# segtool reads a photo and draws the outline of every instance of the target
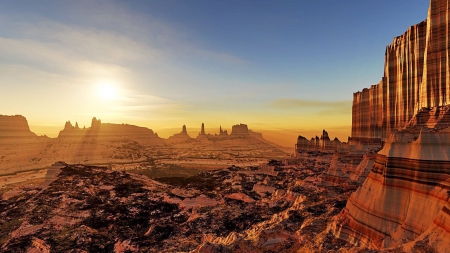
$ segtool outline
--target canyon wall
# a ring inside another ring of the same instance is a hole
[[[424,61],[426,49],[427,20],[416,25],[412,26],[402,35],[395,38],[391,44],[386,48],[384,76],[379,83],[361,91],[353,94],[352,117],[352,138],[379,138],[384,140],[388,137],[390,132],[394,129],[406,126],[409,121],[420,107],[420,94],[423,72],[424,74]]]
[[[449,0],[431,0],[427,20],[410,27],[403,35],[396,37],[386,50],[384,76],[379,83],[354,94],[352,113],[352,136],[349,143],[359,143],[384,141],[384,147],[376,156],[372,163],[370,172],[363,184],[350,197],[345,208],[337,218],[334,229],[336,236],[353,244],[378,249],[401,247],[408,252],[418,243],[429,244],[439,252],[447,252],[450,245],[450,161],[450,39]]]
[[[450,101],[450,60],[449,56],[450,50],[450,40],[449,23],[450,14],[449,0],[431,0],[427,20],[410,27],[403,35],[396,37],[390,45],[386,48],[385,59],[384,76],[380,82],[353,94],[352,119],[352,138],[380,138],[385,141],[393,129],[405,127],[416,113],[423,108],[430,108],[448,105]]]
[[[450,182],[450,163],[448,159],[450,155],[450,129],[439,130],[420,127],[417,126],[394,132],[387,141],[384,147],[377,155],[371,171],[363,184],[349,199],[345,208],[338,217],[336,233],[339,237],[357,245],[378,249],[401,246],[406,242],[413,242],[426,236],[429,244],[436,248],[450,246],[449,219],[450,215],[448,211]],[[440,235],[430,232],[436,230],[442,230]]]

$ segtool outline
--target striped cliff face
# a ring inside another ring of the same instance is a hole
[[[430,0],[427,20],[410,27],[403,35],[396,37],[386,50],[384,76],[379,83],[354,94],[352,114],[352,140],[359,142],[368,139],[385,140],[385,146],[376,156],[369,174],[363,184],[352,195],[334,225],[334,231],[337,236],[356,245],[362,245],[377,249],[392,247],[401,247],[407,252],[415,251],[420,252],[424,251],[413,249],[421,243],[429,244],[440,252],[447,252],[450,247],[450,106],[450,31],[450,0]]]
[[[414,128],[394,133],[384,147],[378,154],[371,171],[365,182],[349,199],[345,208],[341,213],[335,231],[339,237],[357,245],[363,245],[377,249],[399,246],[407,242],[417,240],[426,236],[431,244],[437,248],[450,247],[450,211],[449,207],[450,173],[450,133],[449,129],[438,131],[434,129],[420,129]],[[441,231],[438,235],[430,231]]]
[[[384,140],[388,138],[391,131],[406,126],[416,113],[423,108],[432,108],[449,105],[450,101],[450,31],[450,0],[431,0],[426,20],[408,28],[405,33],[395,38],[386,49],[385,57],[384,76],[380,82],[353,94],[352,119],[352,138],[380,138]]]

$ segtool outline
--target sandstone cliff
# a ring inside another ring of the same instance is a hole
[[[349,199],[345,209],[340,214],[335,224],[335,232],[338,237],[351,243],[377,249],[400,247],[409,252],[420,242],[431,246],[439,252],[446,252],[450,246],[449,178],[450,138],[450,74],[449,57],[450,53],[449,32],[450,23],[449,19],[450,0],[431,0],[427,20],[411,27],[402,35],[396,38],[386,50],[384,76],[379,84],[370,87],[354,94],[352,113],[352,137],[349,142],[364,144],[385,141],[383,149],[373,158],[358,166],[360,168],[369,166],[371,170],[366,180]]]
[[[427,20],[410,27],[403,35],[396,37],[392,43],[386,48],[384,76],[379,83],[361,91],[353,94],[352,119],[352,137],[357,138],[377,138],[386,139],[392,130],[406,125],[419,108],[420,100],[420,92],[424,70],[425,41],[427,32]]]
[[[337,233],[339,237],[357,245],[362,245],[378,249],[402,245],[406,241],[411,241],[425,234],[427,230],[440,228],[443,232],[449,225],[450,213],[446,212],[449,199],[448,193],[450,177],[449,163],[450,151],[450,129],[441,130],[414,127],[393,133],[382,150],[377,155],[371,171],[363,185],[350,197],[344,210],[340,215],[338,224]],[[450,240],[443,241],[432,234],[428,232],[428,242],[435,247],[449,245]],[[449,232],[445,232],[447,239],[450,235]]]

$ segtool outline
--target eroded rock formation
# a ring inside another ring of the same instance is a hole
[[[232,129],[231,135],[248,135],[249,133],[248,126],[246,124],[242,124],[242,123],[238,125],[234,125],[233,124]]]
[[[450,213],[446,212],[449,204],[450,172],[448,158],[450,154],[450,128],[442,130],[414,127],[393,133],[383,148],[377,155],[372,170],[364,183],[350,198],[345,209],[340,215],[340,224],[337,229],[339,237],[358,245],[362,245],[378,249],[398,246],[421,235],[428,234],[429,243],[434,246],[440,246],[443,242],[427,230],[435,230],[439,227],[443,232],[449,225]],[[447,247],[450,240],[446,239]],[[445,232],[448,238],[450,232]]]
[[[333,152],[337,148],[342,144],[339,140],[340,139],[335,138],[332,140],[330,139],[327,131],[323,130],[322,134],[320,138],[317,136],[308,141],[305,137],[301,136],[302,135],[298,136],[297,143],[295,146],[296,153],[302,152],[305,151],[311,151],[316,150]]]
[[[403,35],[396,37],[393,41],[386,49],[384,75],[381,81],[377,84],[353,94],[352,119],[352,138],[379,138],[384,140],[389,137],[390,132],[394,129],[405,127],[418,110],[423,107],[427,107],[440,106],[446,104],[442,102],[429,103],[426,97],[429,90],[435,86],[434,79],[426,78],[429,74],[427,71],[429,65],[433,65],[431,55],[437,54],[431,50],[437,42],[439,45],[439,38],[431,39],[431,32],[428,27],[435,23],[429,19],[410,27]],[[441,64],[441,71],[445,70],[445,66]]]
[[[37,137],[35,136],[37,135],[30,131],[28,123],[25,117],[18,115],[12,116],[0,115],[0,137]]]
[[[204,123],[202,123],[201,128],[200,136],[201,135],[206,135],[205,130]]]
[[[222,130],[222,128],[220,125],[219,134],[220,135],[226,135],[224,136],[228,135],[228,134],[227,130]]]
[[[186,125],[183,125],[182,127],[182,131],[179,133],[173,135],[168,138],[167,141],[169,143],[174,143],[183,142],[191,140],[191,137],[188,135]]]
[[[420,243],[431,246],[435,250],[425,252],[447,252],[450,245],[450,204],[449,200],[450,164],[450,104],[450,43],[448,43],[450,36],[450,0],[431,0],[427,20],[411,27],[402,35],[394,39],[393,43],[386,48],[385,74],[381,82],[354,94],[353,107],[352,136],[350,143],[374,143],[383,140],[385,145],[375,158],[363,160],[358,168],[371,167],[371,171],[361,187],[350,197],[344,210],[339,215],[335,224],[335,232],[338,237],[354,244],[376,249],[399,247],[410,253]]]
[[[105,139],[113,139],[136,138],[153,139],[155,140],[160,139],[152,130],[145,127],[141,127],[127,124],[121,124],[101,123],[101,120],[95,117],[92,119],[91,128],[79,128],[77,122],[75,127],[68,121],[67,121],[63,130],[59,134],[58,138],[64,138],[66,137],[96,139],[100,138]]]

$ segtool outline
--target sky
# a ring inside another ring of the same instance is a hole
[[[67,120],[89,128],[92,116],[109,123],[125,123],[148,127],[166,138],[177,132],[185,125],[192,134],[199,131],[201,123],[205,123],[207,133],[217,133],[220,126],[230,131],[233,124],[244,123],[270,140],[286,146],[293,146],[299,134],[311,139],[325,128],[332,138],[336,136],[345,142],[350,134],[352,93],[380,82],[383,72],[385,47],[409,27],[426,19],[428,0],[384,0],[372,1],[350,0],[266,1],[155,0],[149,1],[112,1],[25,0],[2,2],[0,10],[0,115],[25,115],[32,131],[39,135],[57,136]]]

